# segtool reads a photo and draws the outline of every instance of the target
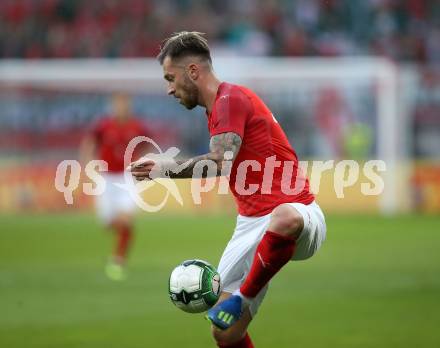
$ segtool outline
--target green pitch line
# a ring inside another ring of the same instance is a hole
[[[116,284],[105,277],[104,268],[111,245],[111,236],[103,232],[92,215],[34,216],[0,216],[0,347],[17,348],[41,348],[178,347],[198,348],[215,347],[203,314],[191,315],[178,310],[168,299],[167,284],[169,273],[174,266],[186,259],[201,258],[216,265],[234,226],[235,217],[180,217],[144,216],[138,220],[136,242],[131,254],[128,279]],[[265,301],[249,332],[257,347],[306,347],[310,348],[325,347],[345,348],[434,347],[440,346],[440,300],[440,218],[435,216],[414,216],[390,218],[371,216],[328,216],[328,238],[319,254],[307,261],[290,263],[273,281]]]

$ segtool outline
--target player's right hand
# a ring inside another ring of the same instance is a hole
[[[147,180],[152,180],[161,176],[160,163],[148,157],[143,157],[138,160],[130,164],[126,169],[131,172],[132,176],[138,181]]]

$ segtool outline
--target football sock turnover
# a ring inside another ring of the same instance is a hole
[[[240,288],[240,293],[244,296],[250,298],[254,298],[269,281],[292,257],[296,246],[295,240],[291,238],[271,231],[267,231],[257,247],[253,262],[249,273],[244,282]]]
[[[130,243],[132,239],[132,228],[131,226],[123,225],[118,225],[116,228],[116,245],[114,253],[114,259],[119,261],[120,262],[124,262],[126,258],[130,245]]]
[[[254,346],[247,332],[246,335],[239,341],[231,345],[227,345],[217,344],[219,348],[254,348]]]

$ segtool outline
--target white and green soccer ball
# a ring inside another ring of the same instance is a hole
[[[188,260],[183,262],[172,271],[169,281],[169,295],[171,300],[177,307],[186,312],[193,313],[198,313],[206,311],[216,303],[220,295],[220,277],[216,269],[206,261],[194,259],[196,260]]]

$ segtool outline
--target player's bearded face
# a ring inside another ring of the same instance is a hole
[[[178,96],[180,99],[180,103],[186,107],[188,109],[192,109],[198,105],[198,91],[197,87],[194,82],[190,79],[186,72],[182,75],[183,79],[181,86],[177,91],[178,92]]]

